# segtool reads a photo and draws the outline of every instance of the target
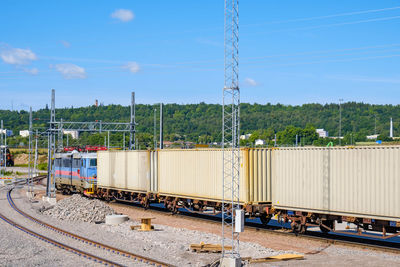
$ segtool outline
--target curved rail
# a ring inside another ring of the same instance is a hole
[[[0,212],[0,219],[1,219],[12,226],[24,232],[45,242],[64,250],[71,252],[77,255],[94,261],[98,263],[104,264],[108,266],[124,266],[119,264],[92,254],[81,250],[62,243],[54,240],[50,238],[33,231],[25,227],[24,227],[8,218],[2,214]],[[9,195],[7,195],[7,200],[9,197]]]
[[[69,232],[59,228],[46,223],[40,220],[35,218],[24,212],[17,207],[12,199],[11,194],[12,189],[8,191],[7,196],[9,203],[13,209],[26,218],[38,224],[59,234],[69,237],[73,239],[95,247],[103,249],[109,252],[129,258],[139,262],[160,267],[174,266],[169,264],[156,260],[143,256],[139,255],[126,251],[104,244],[100,243],[78,235]]]

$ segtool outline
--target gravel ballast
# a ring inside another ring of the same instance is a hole
[[[59,201],[58,201],[56,205],[45,210],[43,213],[50,216],[60,220],[78,221],[89,222],[89,223],[102,222],[104,221],[107,215],[115,214],[114,210],[103,202],[99,200],[95,199],[89,199],[77,194],[72,195],[72,196]]]
[[[142,232],[130,229],[130,226],[139,224],[138,220],[132,220],[116,226],[90,223],[80,220],[74,221],[60,220],[52,216],[46,215],[39,211],[44,203],[30,203],[25,198],[17,199],[17,194],[14,194],[17,206],[37,218],[58,227],[85,237],[144,256],[160,260],[178,266],[203,266],[210,263],[219,258],[221,254],[211,253],[197,253],[189,251],[189,243],[220,243],[220,236],[204,231],[190,230],[184,227],[186,219],[181,219],[174,216],[168,219],[166,215],[148,214],[147,217],[159,217],[159,223],[154,224],[156,231]],[[366,250],[353,249],[330,245],[324,245],[314,254],[305,254],[305,260],[275,263],[271,266],[305,265],[318,266],[356,265],[373,266],[382,265],[391,266],[400,264],[400,258],[396,255],[389,253],[383,253]],[[278,249],[271,249],[253,242],[240,242],[241,257],[265,257],[278,254],[293,253],[287,244]],[[182,222],[170,226],[164,225],[164,220],[174,220]],[[304,239],[292,238],[293,242],[300,243],[305,243]],[[137,218],[129,212],[120,211],[113,205],[115,210],[128,214],[131,218]],[[254,237],[266,235],[263,233],[254,233]],[[136,214],[146,211],[131,211]],[[253,266],[266,266],[262,264]],[[132,263],[135,267],[138,263]],[[277,236],[280,240],[282,237]]]

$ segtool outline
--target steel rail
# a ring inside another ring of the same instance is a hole
[[[92,254],[76,248],[70,246],[45,236],[27,228],[13,221],[2,214],[0,212],[0,219],[1,219],[12,226],[30,235],[54,246],[65,250],[73,253],[77,255],[94,261],[97,263],[103,264],[109,266],[124,266],[122,265],[114,262],[98,256]],[[7,196],[7,200],[9,198],[8,194]]]
[[[12,199],[11,194],[12,189],[8,191],[9,203],[13,209],[23,216],[32,221],[38,224],[59,234],[69,237],[73,239],[98,248],[101,248],[109,252],[132,259],[139,262],[160,267],[174,266],[169,264],[153,259],[116,248],[102,243],[98,242],[92,240],[67,231],[57,227],[53,226],[33,217],[26,213],[21,210],[17,207]]]

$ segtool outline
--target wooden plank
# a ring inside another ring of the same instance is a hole
[[[304,257],[303,255],[293,254],[282,254],[280,255],[273,256],[262,258],[252,258],[250,259],[250,263],[254,263],[269,262],[282,261],[293,260],[297,260],[304,259]]]
[[[195,252],[210,252],[217,253],[222,251],[222,246],[219,244],[206,244],[202,242],[203,243],[197,244],[192,244],[190,245],[190,249]],[[233,248],[230,246],[224,246],[225,250],[230,250]]]

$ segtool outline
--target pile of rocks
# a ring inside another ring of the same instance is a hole
[[[64,199],[57,202],[57,204],[51,208],[44,211],[43,213],[51,216],[57,219],[64,220],[77,221],[81,221],[93,223],[98,222],[104,222],[106,215],[115,214],[115,211],[110,207],[101,201],[96,199],[89,199],[81,196],[81,195],[76,194]]]

